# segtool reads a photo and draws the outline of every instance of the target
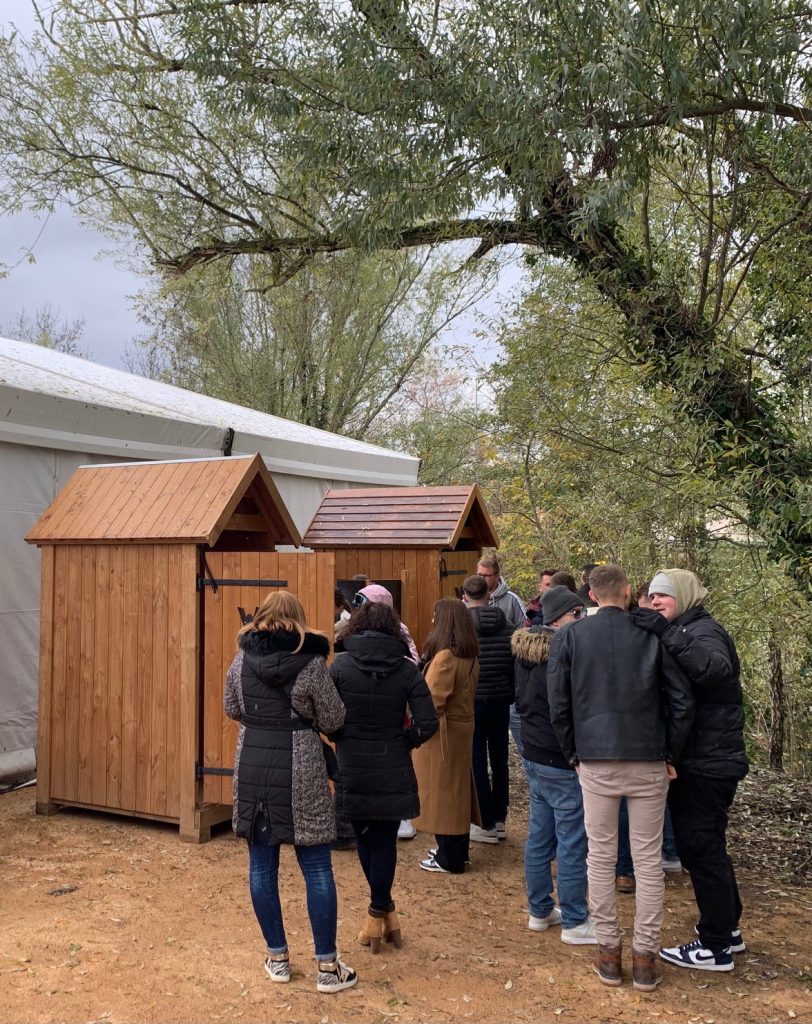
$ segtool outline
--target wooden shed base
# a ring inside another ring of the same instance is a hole
[[[180,826],[179,838],[183,841],[197,844],[210,841],[211,836],[211,828],[215,825],[232,820],[232,807],[219,804],[206,804],[194,811],[194,825],[189,830],[183,831],[179,818],[175,817],[103,807],[89,803],[73,801],[50,801],[46,802],[37,802],[35,806],[36,814],[42,816],[53,816],[64,808],[73,808],[167,823]]]

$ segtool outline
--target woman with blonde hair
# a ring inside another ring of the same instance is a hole
[[[307,630],[305,612],[297,598],[286,591],[273,591],[263,600],[252,621],[238,633],[238,652],[227,674],[224,700],[226,714],[240,723],[233,780],[233,824],[236,835],[248,841],[251,901],[267,946],[266,971],[272,982],[290,982],[291,971],[278,887],[280,844],[292,844],[306,884],[308,910],[318,966],[317,990],[331,994],[356,984],[357,974],[338,958],[336,946],[337,900],[329,845],[336,837],[335,820],[319,731],[330,733],[342,726],[346,712],[325,666],[330,644],[322,634]]]
[[[463,873],[468,856],[469,830],[472,822],[480,824],[472,775],[472,761],[474,722],[474,699],[479,672],[477,635],[469,612],[463,603],[455,599],[442,599],[434,607],[434,627],[427,640],[423,655],[425,676],[439,722],[439,731],[412,755],[419,788],[421,814],[414,824],[418,829],[435,833],[437,845],[419,865],[428,872]]]

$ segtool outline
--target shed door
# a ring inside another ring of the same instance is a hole
[[[252,615],[273,584],[296,595],[303,605],[309,627],[326,633],[332,643],[333,623],[334,557],[331,552],[307,553],[244,552],[206,552],[205,559],[210,574],[217,583],[216,587],[206,583],[202,586],[203,658],[202,731],[203,803],[230,804],[232,799],[230,775],[205,774],[205,769],[232,770],[237,734],[237,724],[225,716],[223,708],[224,679],[236,652],[236,637],[245,615]]]

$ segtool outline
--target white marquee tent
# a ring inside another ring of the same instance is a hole
[[[39,552],[24,542],[24,536],[79,465],[115,461],[156,460],[260,453],[302,535],[328,487],[358,486],[415,486],[419,460],[368,444],[22,342],[0,339],[0,680],[0,781],[34,770],[37,711],[39,605]]]

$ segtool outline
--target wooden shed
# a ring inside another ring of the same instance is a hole
[[[302,540],[260,456],[81,467],[25,538],[41,547],[41,610],[37,812],[53,813],[62,805],[86,807],[179,823],[181,837],[196,841],[208,838],[211,824],[230,815],[231,777],[237,729],[223,713],[223,678],[236,650],[235,634],[272,586],[297,593],[314,628],[332,631],[333,556],[326,554],[273,551],[276,544],[300,546]]]
[[[327,492],[304,538],[305,545],[313,549],[334,552],[336,580],[349,580],[354,574],[363,573],[385,586],[388,581],[401,582],[401,615],[412,633],[419,651],[430,631],[434,604],[441,598],[458,596],[463,579],[474,573],[482,548],[498,548],[498,537],[478,486],[467,487],[380,488],[331,490]]]

